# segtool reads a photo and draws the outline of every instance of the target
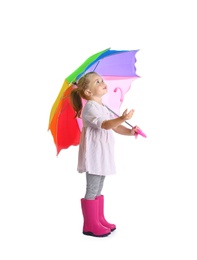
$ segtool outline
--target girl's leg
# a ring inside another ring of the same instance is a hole
[[[111,233],[111,229],[105,226],[103,226],[99,220],[99,202],[96,198],[97,195],[100,188],[100,186],[101,176],[95,175],[90,174],[86,173],[87,184],[85,197],[81,199],[81,203],[82,211],[84,219],[83,228],[83,234],[93,236],[98,236],[100,237],[107,236]],[[101,186],[102,188],[102,183]]]
[[[93,200],[99,195],[97,194],[101,192],[103,185],[104,180],[104,176],[102,176],[86,173],[86,191],[84,199],[89,200]]]
[[[112,224],[107,221],[106,220],[104,214],[104,196],[100,194],[102,190],[105,177],[106,176],[101,176],[100,184],[99,187],[96,199],[97,199],[99,203],[98,202],[99,212],[99,219],[100,223],[104,226],[106,226],[106,227],[111,229],[111,231],[114,231],[116,229],[116,225],[114,224]]]
[[[101,192],[103,188],[105,177],[106,176],[101,176],[100,181],[99,188],[96,196],[100,196],[101,194]]]

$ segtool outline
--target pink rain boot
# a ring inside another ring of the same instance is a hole
[[[98,197],[97,195],[96,200],[98,200],[99,204],[99,220],[102,225],[108,228],[112,231],[114,231],[116,229],[116,225],[114,224],[112,224],[106,221],[104,214],[104,196],[102,195],[99,196]]]
[[[103,237],[108,236],[111,232],[110,228],[108,228],[104,226],[99,222],[98,215],[98,200],[87,200],[82,198],[81,200],[81,204],[83,216],[84,217],[83,232],[84,235],[88,235],[98,237]]]

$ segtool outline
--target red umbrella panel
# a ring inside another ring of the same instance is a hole
[[[56,144],[57,151],[57,155],[62,149],[66,149],[71,145],[75,146],[79,144],[80,138],[80,130],[79,123],[75,117],[75,112],[73,109],[69,98],[71,90],[72,92],[72,87],[68,87],[70,88],[67,88],[63,95],[61,100],[58,105],[56,112],[54,115],[50,124],[50,130],[52,135],[54,139],[54,143]]]

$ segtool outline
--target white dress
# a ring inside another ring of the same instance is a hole
[[[94,101],[87,101],[83,109],[82,114],[82,118],[83,126],[81,134],[81,138],[79,146],[78,161],[78,165],[77,169],[79,173],[88,172],[89,174],[102,175],[106,176],[107,175],[115,174],[116,170],[114,156],[114,141],[113,130],[106,130],[101,128],[102,122],[106,120],[113,119],[114,115],[103,105],[101,105]]]

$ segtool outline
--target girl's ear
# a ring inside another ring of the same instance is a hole
[[[91,91],[87,89],[84,91],[84,92],[86,96],[91,96]]]

